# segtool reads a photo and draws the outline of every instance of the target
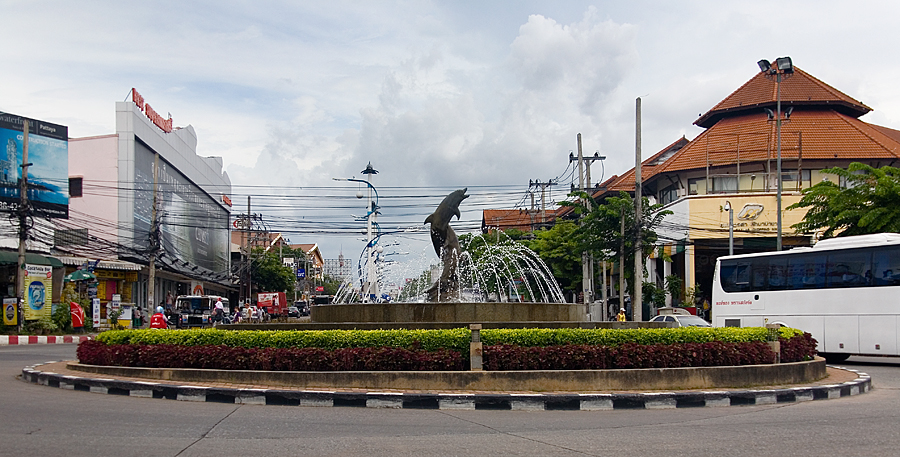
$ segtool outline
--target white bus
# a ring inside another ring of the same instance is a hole
[[[852,355],[900,356],[900,242],[900,234],[890,233],[836,238],[821,241],[811,248],[797,248],[787,251],[728,256],[718,258],[713,280],[712,305],[712,323],[718,327],[744,327],[763,326],[767,323],[777,323],[809,332],[818,342],[818,350],[829,362],[839,362]]]

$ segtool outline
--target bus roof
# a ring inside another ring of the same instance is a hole
[[[832,249],[861,247],[882,246],[888,244],[893,244],[900,243],[900,234],[894,233],[881,233],[877,234],[873,234],[832,238],[819,241],[814,247],[814,249]]]
[[[852,236],[833,238],[820,241],[812,247],[799,247],[788,250],[779,251],[770,251],[719,257],[719,259],[741,258],[763,256],[786,255],[803,253],[808,252],[819,252],[829,250],[870,247],[876,247],[888,245],[900,244],[900,234],[894,233],[880,233],[878,234],[873,234]]]

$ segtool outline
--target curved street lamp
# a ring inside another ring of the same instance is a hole
[[[361,292],[365,300],[370,297],[379,295],[379,288],[375,260],[373,257],[372,252],[379,236],[373,233],[373,228],[379,231],[376,220],[378,212],[378,195],[377,191],[370,181],[372,175],[378,173],[369,162],[366,168],[361,173],[367,175],[367,180],[363,180],[352,178],[333,178],[333,180],[354,182],[367,184],[369,190],[366,219],[367,223],[367,243],[365,251],[368,251],[367,260],[367,273],[366,277],[367,281],[363,285]],[[373,192],[375,196],[375,201],[371,200]],[[359,193],[357,197],[361,199],[363,195]]]

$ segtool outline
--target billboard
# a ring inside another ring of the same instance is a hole
[[[23,127],[25,122],[29,122],[28,150],[29,154],[28,160],[32,165],[28,167],[28,198],[36,214],[46,217],[61,218],[68,218],[68,134],[67,127],[0,112],[0,209],[10,210],[18,207],[20,196],[20,179],[24,139]]]
[[[24,320],[35,320],[43,318],[50,318],[52,301],[52,266],[26,264],[25,288],[26,294],[25,301]]]
[[[229,213],[211,197],[164,160],[160,158],[157,179],[157,218],[160,224],[161,242],[164,253],[175,256],[183,264],[175,266],[190,273],[195,265],[220,274],[228,271],[229,242]],[[153,173],[155,153],[141,142],[135,141],[135,164],[134,227],[137,244],[148,248],[153,204]]]

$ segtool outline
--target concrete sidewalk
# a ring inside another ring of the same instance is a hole
[[[81,342],[93,339],[97,335],[66,335],[62,336],[26,335],[0,335],[0,346],[34,344],[77,344]]]

